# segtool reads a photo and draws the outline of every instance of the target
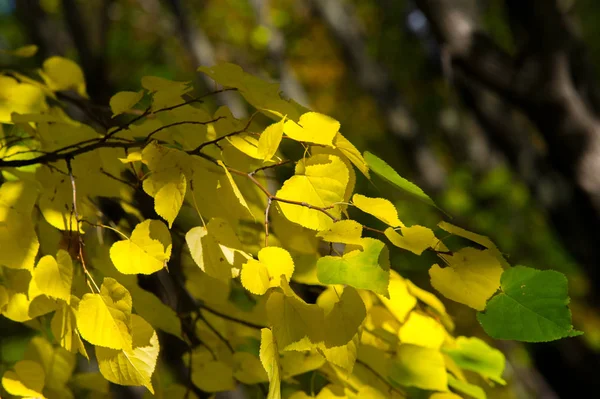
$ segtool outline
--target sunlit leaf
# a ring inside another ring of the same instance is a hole
[[[243,266],[241,274],[241,279],[242,283],[247,290],[255,294],[260,295],[264,294],[270,287],[278,287],[281,282],[281,275],[285,276],[286,280],[290,279],[294,270],[294,263],[292,257],[285,249],[277,247],[265,247],[258,252],[258,260],[250,259]]]
[[[139,386],[144,386],[152,393],[154,393],[151,377],[155,369],[159,351],[159,344],[157,335],[150,325],[144,319],[137,315],[131,315],[132,333],[132,339],[131,348],[119,350],[106,348],[100,346],[96,346],[96,357],[98,361],[98,366],[102,374],[107,380],[120,385]]]
[[[110,253],[110,257],[117,270],[124,274],[150,274],[163,269],[170,257],[172,248],[170,232],[162,222],[157,220],[146,220],[136,226],[129,239],[122,240],[115,243],[111,246]]]
[[[529,342],[544,342],[583,334],[573,328],[571,320],[571,312],[567,306],[569,302],[567,280],[563,274],[550,270],[541,271],[522,266],[517,266],[507,270],[502,274],[501,285],[502,291],[490,300],[484,312],[478,313],[477,317],[487,334],[496,339],[508,339]]]
[[[363,238],[361,242],[362,250],[356,249],[346,253],[342,256],[326,256],[319,259],[317,265],[317,274],[320,282],[327,284],[346,284],[358,288],[367,289],[379,294],[386,296],[388,295],[389,272],[389,254],[387,249],[381,241],[371,238]]]
[[[364,157],[369,167],[372,171],[398,188],[415,197],[425,203],[437,207],[431,198],[426,194],[418,186],[402,177],[390,166],[384,161],[375,155],[367,151],[366,150]]]
[[[500,277],[503,271],[501,264],[495,256],[487,250],[479,250],[467,247],[451,255],[439,255],[449,265],[443,269],[435,263],[429,271],[432,286],[449,299],[459,302],[478,310],[483,310],[486,306],[486,301],[500,288]]]

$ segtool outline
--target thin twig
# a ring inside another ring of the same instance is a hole
[[[222,318],[245,326],[251,328],[260,330],[268,326],[257,324],[236,318],[216,310],[209,307],[205,304],[202,304],[200,307],[201,310],[205,310],[213,314]]]
[[[83,252],[83,248],[84,244],[83,239],[80,233],[80,224],[79,215],[77,207],[77,191],[75,177],[74,178],[71,162],[71,158],[67,158],[66,161],[67,169],[69,174],[72,187],[72,192],[73,210],[75,215],[76,223],[76,233],[78,237],[78,256],[88,280],[88,286],[90,281],[94,286],[99,294],[100,289],[96,283],[85,265],[85,261]],[[93,288],[89,287],[92,292],[93,292]],[[72,218],[70,216],[70,221]]]
[[[203,321],[212,332],[225,344],[230,351],[232,353],[236,352],[235,351],[227,339],[211,324],[208,321],[200,312],[199,315],[199,319]]]
[[[260,167],[251,172],[249,172],[249,175],[253,176],[260,171],[264,171],[264,170],[278,167],[292,162],[291,160],[286,160],[284,161],[278,162],[278,163],[266,166]]]
[[[268,247],[269,227],[269,213],[272,202],[272,198],[268,198],[267,201],[267,205],[265,211],[265,221],[264,223],[265,227],[265,247]]]

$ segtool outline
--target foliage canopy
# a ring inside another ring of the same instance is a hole
[[[108,383],[145,387],[156,396],[188,397],[198,390],[210,393],[234,389],[240,383],[269,398],[342,397],[485,397],[484,393],[464,371],[477,373],[488,383],[503,384],[504,356],[479,338],[453,335],[454,324],[441,299],[398,274],[389,258],[390,245],[416,255],[435,253],[441,261],[429,270],[431,285],[444,297],[474,309],[483,328],[492,338],[539,342],[579,335],[572,325],[565,277],[559,273],[509,265],[497,247],[487,238],[442,221],[437,228],[403,223],[389,198],[371,198],[354,191],[358,172],[370,179],[381,178],[415,199],[436,207],[432,199],[374,154],[362,153],[341,134],[339,122],[280,97],[278,85],[247,74],[237,65],[225,64],[199,69],[224,88],[196,97],[189,83],[145,76],[140,92],[120,92],[111,97],[110,108],[120,124],[102,130],[97,123],[78,122],[65,113],[65,92],[87,97],[82,72],[74,62],[53,56],[33,78],[10,70],[0,76],[1,169],[0,204],[0,311],[3,316],[42,332],[32,338],[24,358],[2,375],[2,387],[16,397],[66,398],[91,392],[102,397],[109,394]],[[188,367],[194,390],[185,387],[186,378],[159,381],[156,371],[164,361],[162,341],[166,334],[190,347],[181,360]],[[237,90],[256,111],[248,119],[236,119],[225,106],[213,112],[202,101],[225,90]],[[97,365],[98,372],[75,371],[77,353]],[[149,290],[148,280],[166,284],[176,300]],[[464,238],[469,246],[449,249],[444,242],[448,234]],[[369,226],[356,221],[372,215]],[[287,176],[279,186],[276,172]]]

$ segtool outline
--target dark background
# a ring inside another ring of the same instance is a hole
[[[569,277],[574,324],[585,336],[547,344],[523,345],[510,342],[493,343],[506,353],[508,388],[488,391],[491,398],[534,398],[573,397],[578,392],[600,392],[600,316],[600,86],[597,79],[600,59],[600,2],[590,0],[95,0],[0,0],[0,49],[9,50],[33,43],[40,47],[36,57],[20,59],[0,52],[0,68],[24,71],[36,69],[48,55],[61,55],[77,60],[84,70],[90,100],[85,106],[102,116],[111,95],[121,90],[138,90],[141,76],[151,75],[194,82],[200,87],[211,88],[212,84],[194,72],[198,66],[230,61],[259,76],[280,80],[285,95],[341,121],[343,133],[362,151],[367,149],[387,160],[406,177],[418,183],[452,218],[452,222],[489,236],[508,257],[509,263],[559,270]],[[395,253],[391,264],[405,276],[425,283],[431,259]],[[413,202],[397,201],[402,221],[434,226],[442,215]],[[471,309],[450,303],[450,313],[456,318],[459,333],[482,335]],[[19,356],[24,341],[3,332],[0,346],[3,362]],[[240,98],[233,94],[218,98],[241,117],[248,112]],[[373,189],[364,182],[363,193]]]

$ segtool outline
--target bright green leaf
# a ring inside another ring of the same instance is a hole
[[[517,266],[507,270],[502,274],[501,283],[502,291],[490,300],[484,312],[478,313],[477,317],[487,334],[496,339],[506,339],[530,342],[545,342],[583,334],[573,328],[571,320],[571,313],[568,307],[569,302],[567,280],[563,274],[550,270],[541,271],[522,266]]]

